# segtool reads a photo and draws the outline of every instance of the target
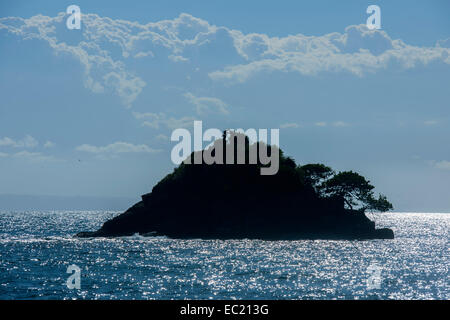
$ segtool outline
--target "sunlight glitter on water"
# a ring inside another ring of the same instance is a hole
[[[396,240],[350,241],[328,241],[324,240],[306,241],[216,240],[175,240],[162,237],[148,238],[137,236],[112,239],[76,239],[71,236],[81,230],[95,230],[105,221],[118,213],[97,211],[55,211],[51,212],[0,212],[0,250],[1,256],[0,299],[258,299],[450,299],[449,270],[449,238],[450,214],[426,213],[388,213],[374,216],[378,227],[390,227],[395,231]],[[71,263],[81,268],[81,289],[67,289],[66,282],[68,275],[66,269]],[[368,268],[372,265],[380,266],[380,288],[368,288],[368,279],[373,276]]]

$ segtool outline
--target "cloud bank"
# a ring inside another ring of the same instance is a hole
[[[104,146],[100,146],[100,147],[87,144],[79,145],[81,146],[76,147],[76,150],[79,151],[96,154],[111,154],[132,153],[156,153],[161,151],[159,150],[153,149],[148,146],[144,144],[139,145],[135,145],[131,143],[123,142],[117,142]]]
[[[273,37],[260,33],[245,34],[241,31],[213,25],[206,21],[185,13],[171,20],[165,20],[143,24],[119,19],[113,19],[95,14],[82,14],[82,22],[81,31],[67,31],[65,22],[68,16],[63,12],[54,17],[37,15],[27,19],[19,17],[0,18],[0,29],[23,39],[37,39],[47,42],[56,54],[69,54],[80,62],[84,69],[84,85],[95,93],[102,93],[110,90],[120,97],[125,106],[131,107],[148,83],[143,80],[144,75],[137,75],[140,70],[128,65],[134,60],[147,63],[158,63],[163,59],[168,63],[191,66],[193,70],[204,70],[206,76],[215,81],[238,83],[244,82],[261,73],[274,72],[293,72],[308,76],[326,72],[344,72],[361,76],[391,67],[405,69],[409,69],[435,62],[450,64],[449,39],[439,40],[434,47],[420,47],[406,44],[401,39],[393,39],[383,30],[368,30],[365,25],[353,25],[346,28],[343,33],[332,33],[320,36],[307,36],[302,34],[290,35],[283,37]],[[226,110],[226,105],[214,100],[191,100],[197,104],[198,111],[203,111],[203,104],[213,104],[223,114]],[[203,69],[203,63],[207,64]]]
[[[39,142],[33,137],[29,135],[26,135],[23,139],[17,140],[7,137],[0,138],[0,146],[6,147],[23,148],[33,148],[38,146]]]

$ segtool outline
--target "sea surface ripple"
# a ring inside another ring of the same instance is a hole
[[[373,215],[378,227],[391,227],[397,237],[393,240],[349,241],[328,241],[324,240],[304,241],[216,240],[177,240],[160,237],[147,237],[135,236],[112,239],[77,239],[72,236],[80,231],[97,229],[106,220],[118,214],[118,212],[90,211],[43,211],[9,212],[0,212],[0,299],[446,299],[450,299],[449,271],[449,236],[450,214],[440,213],[394,213]],[[65,283],[71,274],[67,273],[68,266],[74,264],[80,268],[80,289],[69,289]]]

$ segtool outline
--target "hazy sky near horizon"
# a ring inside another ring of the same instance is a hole
[[[171,132],[178,127],[190,127],[193,120],[202,120],[204,128],[280,128],[280,147],[300,164],[322,162],[338,170],[354,170],[364,175],[393,202],[396,211],[450,211],[450,1],[108,1],[19,1],[0,2],[0,194],[107,196],[133,197],[151,191],[152,186],[173,169],[169,154],[175,143],[170,141]],[[369,31],[366,27],[367,5],[380,5],[382,30]],[[78,5],[82,11],[81,30],[68,30],[66,8],[73,4]]]

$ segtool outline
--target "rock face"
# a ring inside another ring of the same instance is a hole
[[[368,219],[362,211],[346,209],[342,198],[324,198],[317,195],[313,188],[306,184],[293,159],[281,156],[278,174],[268,176],[260,175],[260,164],[225,165],[221,164],[182,164],[158,183],[150,193],[142,196],[142,200],[120,215],[104,223],[99,230],[92,232],[79,232],[77,237],[112,237],[132,235],[138,233],[142,235],[164,235],[172,238],[233,239],[240,239],[244,238],[274,240],[315,239],[393,239],[394,235],[391,229],[375,229],[375,223]]]

